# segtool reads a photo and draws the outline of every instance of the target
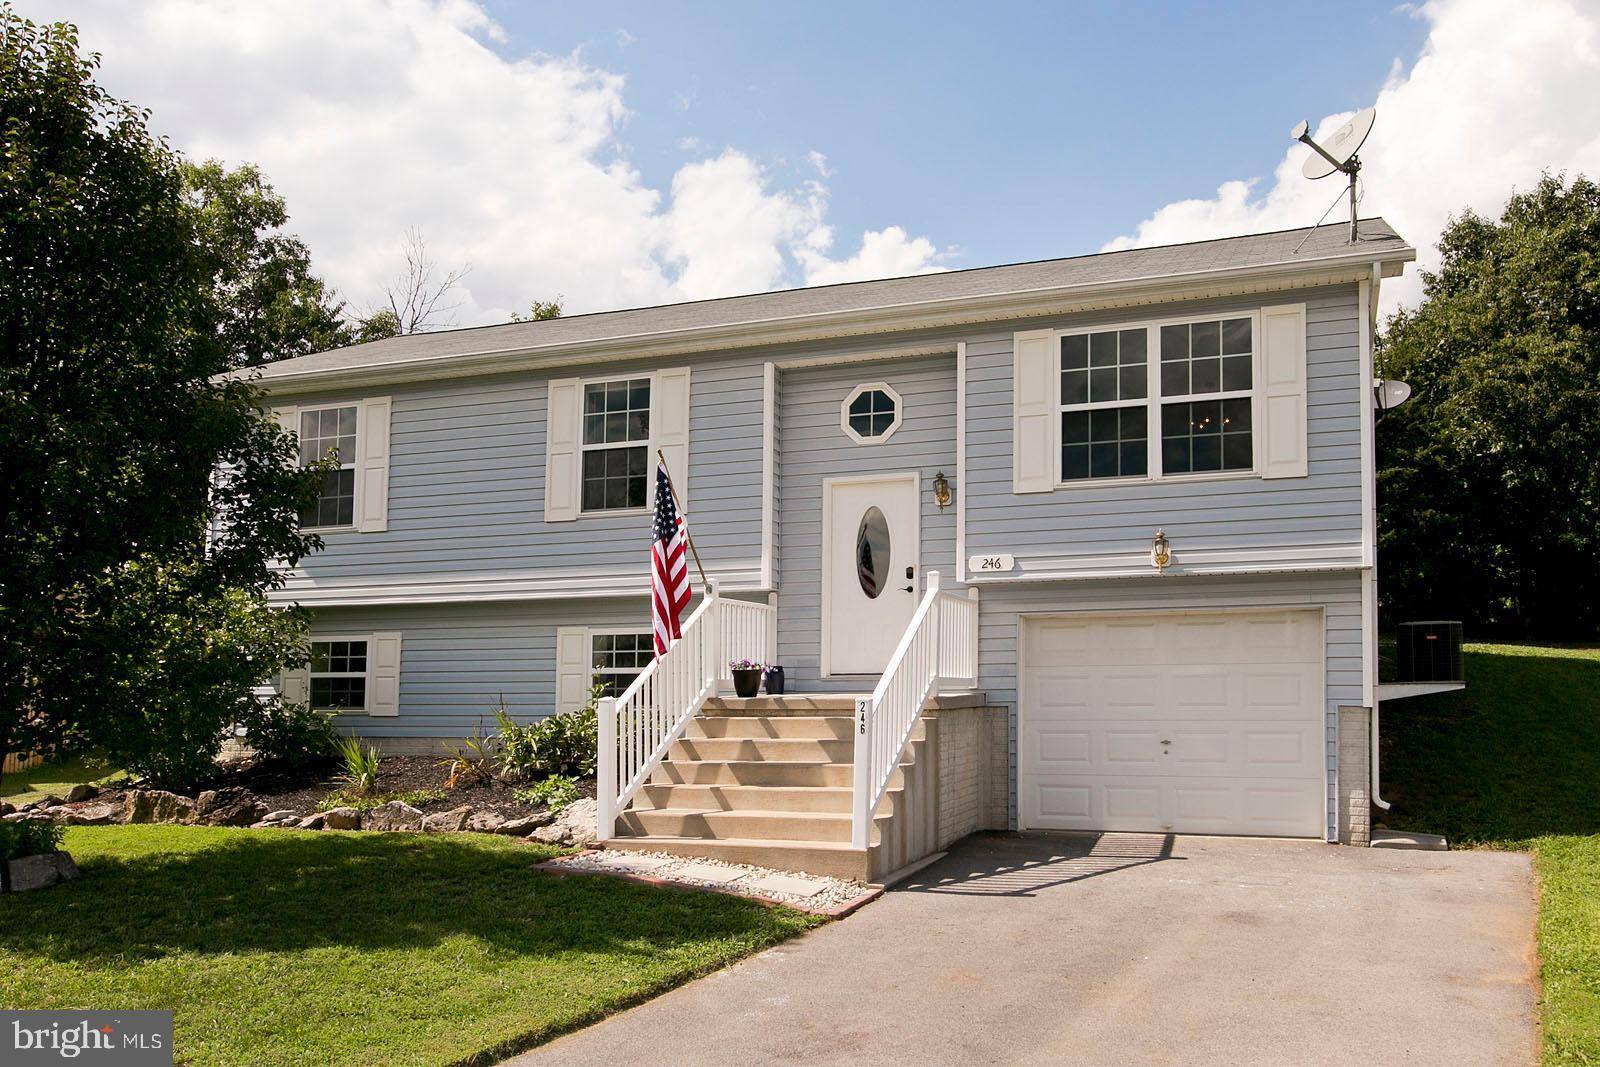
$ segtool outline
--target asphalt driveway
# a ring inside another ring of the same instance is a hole
[[[654,1064],[1354,1064],[1526,1065],[1537,1061],[1533,883],[1527,856],[1512,853],[1363,850],[1306,842],[1141,835],[984,835],[958,845],[949,856],[855,915],[536,1050],[515,1064],[607,1065],[647,1060]]]

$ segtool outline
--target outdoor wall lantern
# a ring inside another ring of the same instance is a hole
[[[1163,530],[1158,529],[1152,542],[1151,549],[1151,561],[1159,575],[1172,561],[1172,556],[1170,542]]]
[[[944,473],[940,471],[935,476],[933,483],[933,489],[936,504],[941,511],[951,504],[951,493],[950,484]]]

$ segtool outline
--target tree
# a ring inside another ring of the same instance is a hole
[[[175,736],[202,753],[215,753],[225,724],[258,716],[247,686],[304,657],[303,621],[266,606],[266,592],[283,581],[272,560],[294,563],[319,543],[298,531],[297,512],[316,496],[321,469],[295,467],[293,438],[266,415],[249,380],[224,374],[235,362],[210,289],[223,256],[205,244],[212,220],[187,196],[181,160],[145,128],[146,114],[110,96],[93,81],[98,58],[79,56],[75,29],[65,23],[38,27],[0,6],[0,313],[0,607],[0,755],[40,744],[104,748],[161,778],[194,775],[195,757],[160,751]]]
[[[1511,196],[1498,222],[1467,212],[1451,220],[1440,239],[1440,269],[1424,273],[1424,302],[1391,318],[1379,345],[1379,374],[1411,383],[1413,400],[1384,417],[1379,427],[1380,544],[1385,612],[1391,619],[1461,617],[1477,630],[1577,640],[1593,639],[1600,619],[1600,348],[1600,188],[1584,176],[1568,181],[1546,175],[1532,191]]]
[[[343,304],[311,269],[309,250],[299,238],[280,232],[289,220],[285,202],[254,166],[246,165],[230,171],[215,159],[201,164],[181,164],[185,192],[196,213],[200,247],[209,265],[201,296],[211,309],[217,341],[238,366],[250,366],[351,344],[353,333],[343,317]]]
[[[564,297],[558,296],[551,300],[542,300],[536,299],[531,302],[528,314],[524,315],[519,312],[513,312],[510,321],[514,322],[533,321],[543,321],[558,318],[563,314]]]
[[[449,328],[457,324],[453,314],[460,306],[459,301],[447,303],[470,270],[470,266],[454,268],[436,278],[437,265],[427,250],[426,243],[420,231],[413,227],[405,232],[403,240],[404,269],[385,290],[386,306],[374,310],[357,323],[357,335],[363,340]]]

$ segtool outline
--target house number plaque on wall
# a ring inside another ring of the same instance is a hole
[[[968,570],[973,573],[996,573],[1013,571],[1015,564],[1014,556],[1007,554],[982,554],[970,556],[968,563]]]

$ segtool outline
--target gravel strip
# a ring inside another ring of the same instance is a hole
[[[810,875],[799,875],[757,866],[728,863],[712,859],[687,858],[662,852],[588,851],[550,861],[551,865],[579,871],[598,873],[621,873],[694,887],[734,892],[811,911],[833,911],[873,892],[871,887],[855,881]],[[757,884],[773,876],[804,879],[822,886],[816,892],[803,895],[775,891]],[[734,877],[714,880],[695,876],[691,868],[716,868]]]

